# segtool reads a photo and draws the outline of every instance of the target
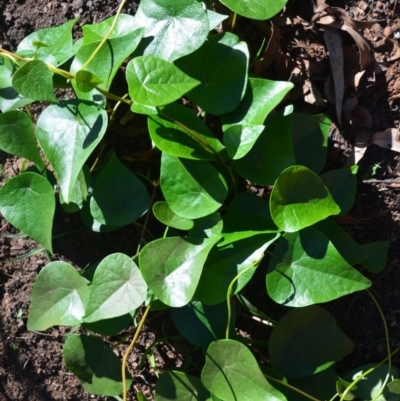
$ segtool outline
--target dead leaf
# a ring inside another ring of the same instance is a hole
[[[329,27],[331,26],[326,26],[324,33],[324,38],[329,54],[329,58],[331,66],[335,92],[335,99],[336,111],[339,124],[341,124],[342,106],[343,99],[344,93],[344,82],[343,59],[343,51],[340,33],[334,28]]]
[[[400,44],[398,40],[394,39],[387,38],[394,44],[395,53],[394,55],[388,58],[387,57],[387,61],[394,61],[400,58]]]
[[[308,103],[317,106],[326,106],[326,103],[319,90],[312,84],[310,80],[306,80],[303,86],[304,100]]]
[[[400,153],[400,133],[398,128],[391,128],[384,131],[381,131],[374,134],[372,139],[372,143],[377,145],[383,148],[392,150]]]

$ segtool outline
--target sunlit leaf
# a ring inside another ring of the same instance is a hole
[[[282,10],[285,6],[288,0],[267,0],[263,1],[255,0],[220,0],[222,4],[226,6],[234,12],[251,19],[261,20],[270,19]]]

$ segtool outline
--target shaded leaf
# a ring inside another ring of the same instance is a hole
[[[363,267],[369,271],[376,274],[382,272],[385,267],[387,259],[387,255],[390,244],[390,241],[380,241],[376,242],[372,242],[364,245],[362,247],[367,254],[367,258],[362,262]]]
[[[63,349],[63,356],[64,362],[68,369],[75,374],[86,391],[93,394],[108,396],[116,396],[122,394],[122,364],[120,360],[114,353],[112,349],[98,338],[85,335],[72,334],[68,336]],[[127,380],[128,389],[132,382],[129,372],[126,372]]]
[[[168,226],[181,230],[189,230],[193,228],[194,224],[193,220],[183,218],[175,214],[170,208],[166,202],[156,202],[153,206],[153,213],[160,222]]]
[[[85,308],[89,297],[89,291],[86,280],[69,264],[61,261],[56,261],[48,264],[42,269],[37,277],[32,290],[31,299],[30,311],[27,325],[29,330],[40,331],[45,330],[51,327],[60,325],[71,326],[81,323],[85,312]]]
[[[96,333],[107,336],[116,335],[126,327],[127,327],[132,320],[132,316],[128,313],[121,316],[116,317],[108,319],[101,320],[89,323],[83,322],[81,326]]]
[[[381,131],[374,134],[372,140],[372,144],[375,144],[386,149],[394,150],[395,151],[400,152],[400,139],[399,130],[396,128],[392,128],[384,131]]]
[[[352,352],[354,345],[350,339],[345,335],[337,325],[332,315],[321,307],[315,305],[310,307],[292,309],[284,315],[274,327],[269,340],[269,354],[271,361],[272,367],[280,371],[283,375],[289,379],[295,379],[316,374],[328,368],[343,357]]]

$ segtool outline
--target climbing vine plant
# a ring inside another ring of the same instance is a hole
[[[334,363],[353,350],[353,344],[321,304],[370,287],[372,283],[360,271],[359,266],[374,273],[383,269],[387,243],[375,243],[369,248],[356,244],[335,221],[335,216],[347,214],[355,200],[357,166],[322,172],[326,161],[330,119],[324,115],[310,116],[294,112],[290,105],[281,105],[293,85],[288,82],[273,81],[253,75],[248,45],[230,32],[218,33],[214,30],[227,18],[269,19],[282,10],[287,1],[222,1],[230,15],[219,14],[196,0],[142,0],[135,16],[122,14],[123,2],[116,15],[100,23],[83,26],[83,37],[74,42],[71,35],[76,19],[57,27],[40,30],[24,38],[14,53],[0,48],[0,149],[25,159],[21,173],[6,180],[0,190],[0,212],[11,224],[38,242],[52,255],[52,226],[57,201],[67,213],[79,213],[84,224],[97,233],[115,230],[143,219],[145,227],[151,214],[166,229],[163,236],[139,244],[135,254],[113,253],[82,272],[62,261],[51,261],[40,271],[32,291],[28,329],[38,331],[61,325],[75,327],[66,339],[63,354],[65,365],[76,375],[87,392],[126,399],[133,378],[127,360],[149,312],[155,308],[170,309],[170,316],[181,335],[203,352],[205,362],[200,374],[195,376],[183,370],[164,371],[157,381],[155,400],[286,401],[306,397],[312,399],[376,399],[389,396],[397,398],[397,371],[389,362],[378,367],[363,366],[341,378],[334,371]],[[157,172],[146,178],[147,160],[134,171],[114,150],[105,148],[103,139],[108,127],[125,106],[128,115],[139,114],[147,118],[147,131],[159,160]],[[271,336],[263,343],[265,354],[260,360],[250,341],[235,332],[236,306],[271,323]],[[287,313],[276,323],[246,299],[246,288],[258,268],[264,272],[266,296],[287,308]],[[121,362],[105,339],[132,324],[133,315],[139,321],[134,337]],[[126,95],[118,96],[110,88],[118,71],[126,77]],[[35,122],[29,112],[29,105],[37,101],[47,105]],[[258,185],[267,189],[261,198],[247,189]],[[59,99],[59,87],[69,88],[70,98]]]

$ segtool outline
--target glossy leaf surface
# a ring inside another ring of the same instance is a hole
[[[206,359],[206,363],[202,372],[201,379],[203,383],[208,390],[219,398],[225,401],[279,401],[286,401],[286,398],[265,379],[258,365],[256,360],[249,349],[244,345],[238,342],[231,340],[220,340],[212,343],[208,349]]]
[[[162,191],[167,202],[170,207],[177,215],[190,219],[194,219],[206,216],[217,210],[223,203],[227,195],[227,186],[223,177],[211,164],[200,161],[176,158],[163,153],[161,164],[161,176],[160,181]]]
[[[188,93],[187,97],[206,111],[212,114],[219,115],[229,112],[236,108],[243,97],[246,89],[248,68],[249,52],[247,46],[244,42],[240,42],[236,36],[230,33],[226,33],[222,35],[214,35],[209,38],[200,49],[189,55],[175,61],[175,63],[180,69],[193,78],[199,80],[201,84]]]
[[[194,225],[193,220],[186,219],[179,216],[174,213],[170,208],[166,202],[159,201],[161,202],[156,202],[153,206],[153,213],[160,222],[168,226],[181,230],[188,230],[192,229]]]
[[[161,106],[172,102],[180,98],[189,91],[201,83],[183,72],[173,64],[155,56],[142,56],[135,58],[128,63],[126,74],[130,95],[133,100],[145,105],[156,106]]]
[[[38,101],[57,102],[57,99],[54,94],[53,87],[53,74],[41,60],[33,60],[26,63],[16,71],[12,78],[12,85],[19,93],[25,97]]]
[[[320,178],[313,172],[307,168],[302,166],[291,166],[282,172],[278,178],[271,193],[270,204],[271,216],[277,226],[284,231],[293,232],[312,225],[322,220],[331,215],[335,215],[339,213],[340,209],[325,186]]]
[[[94,322],[100,320],[114,318],[126,314],[140,306],[145,300],[147,293],[147,286],[138,267],[127,255],[120,253],[114,253],[103,259],[96,269],[90,289],[90,295],[84,319],[85,322]]]
[[[89,296],[89,291],[86,280],[78,273],[76,269],[69,264],[61,261],[56,261],[48,264],[41,270],[32,289],[30,311],[28,322],[28,330],[40,331],[48,329],[49,327],[62,325],[67,326],[72,326],[81,323],[84,315]]]
[[[269,340],[269,353],[272,367],[280,371],[283,375],[289,379],[294,379],[315,374],[326,369],[346,355],[352,352],[354,345],[350,339],[345,335],[337,325],[332,315],[321,307],[314,305],[309,307],[292,309],[283,316],[275,326]]]
[[[93,394],[108,396],[116,396],[122,394],[122,365],[120,360],[114,353],[112,349],[98,338],[85,335],[71,334],[66,341],[63,350],[63,356],[64,362],[68,369],[74,373],[79,379],[85,390]],[[131,385],[132,381],[127,371],[127,388]]]
[[[31,120],[26,113],[19,111],[9,111],[0,115],[0,149],[8,153],[29,159],[35,163],[41,170],[45,167],[39,153],[33,127]]]
[[[0,211],[4,218],[15,227],[41,244],[52,253],[52,233],[53,219],[55,211],[55,202],[54,191],[47,179],[35,173],[27,172],[15,177],[6,182],[0,190]]]
[[[153,55],[168,61],[173,61],[185,55],[192,53],[202,45],[206,39],[209,31],[209,22],[206,11],[198,1],[194,0],[176,0],[172,2],[168,2],[161,0],[142,0],[135,16],[135,25],[145,27],[145,38],[144,43],[140,50],[146,55]]]
[[[106,164],[100,172],[93,186],[93,193],[90,202],[90,210],[94,220],[104,225],[117,226],[123,226],[132,223],[142,216],[148,209],[150,202],[150,198],[146,188],[142,182],[124,165],[120,162],[113,152]]]
[[[171,104],[160,109],[159,115],[153,115],[148,118],[148,127],[151,138],[158,148],[169,155],[196,160],[217,160],[216,154],[223,152],[225,148],[203,121],[199,118],[189,109],[178,104]]]
[[[286,6],[287,0],[267,0],[263,1],[255,0],[243,0],[239,1],[233,0],[221,0],[221,3],[228,7],[230,9],[238,14],[252,19],[261,20],[270,19],[278,13]]]
[[[156,392],[155,401],[169,401],[173,400],[180,401],[211,401],[210,394],[198,378],[182,372],[170,370],[162,374],[157,381],[155,391]]]
[[[185,305],[190,302],[196,289],[205,261],[211,249],[220,237],[209,238],[205,239],[186,239],[177,237],[159,239],[151,242],[144,247],[139,256],[139,265],[145,281],[153,293],[165,304],[174,307],[180,307]]]
[[[280,240],[274,251],[269,263],[266,280],[268,293],[275,302],[288,306],[299,307],[306,306],[317,303],[327,302],[348,294],[366,289],[371,285],[370,281],[347,263],[324,234],[313,228],[308,228],[295,233],[286,233]]]
[[[93,103],[72,99],[60,102],[58,105],[51,105],[44,110],[37,121],[37,139],[46,156],[52,165],[60,183],[60,188],[66,203],[69,203],[72,191],[80,171],[85,162],[102,138],[105,132],[107,124],[107,112]]]

